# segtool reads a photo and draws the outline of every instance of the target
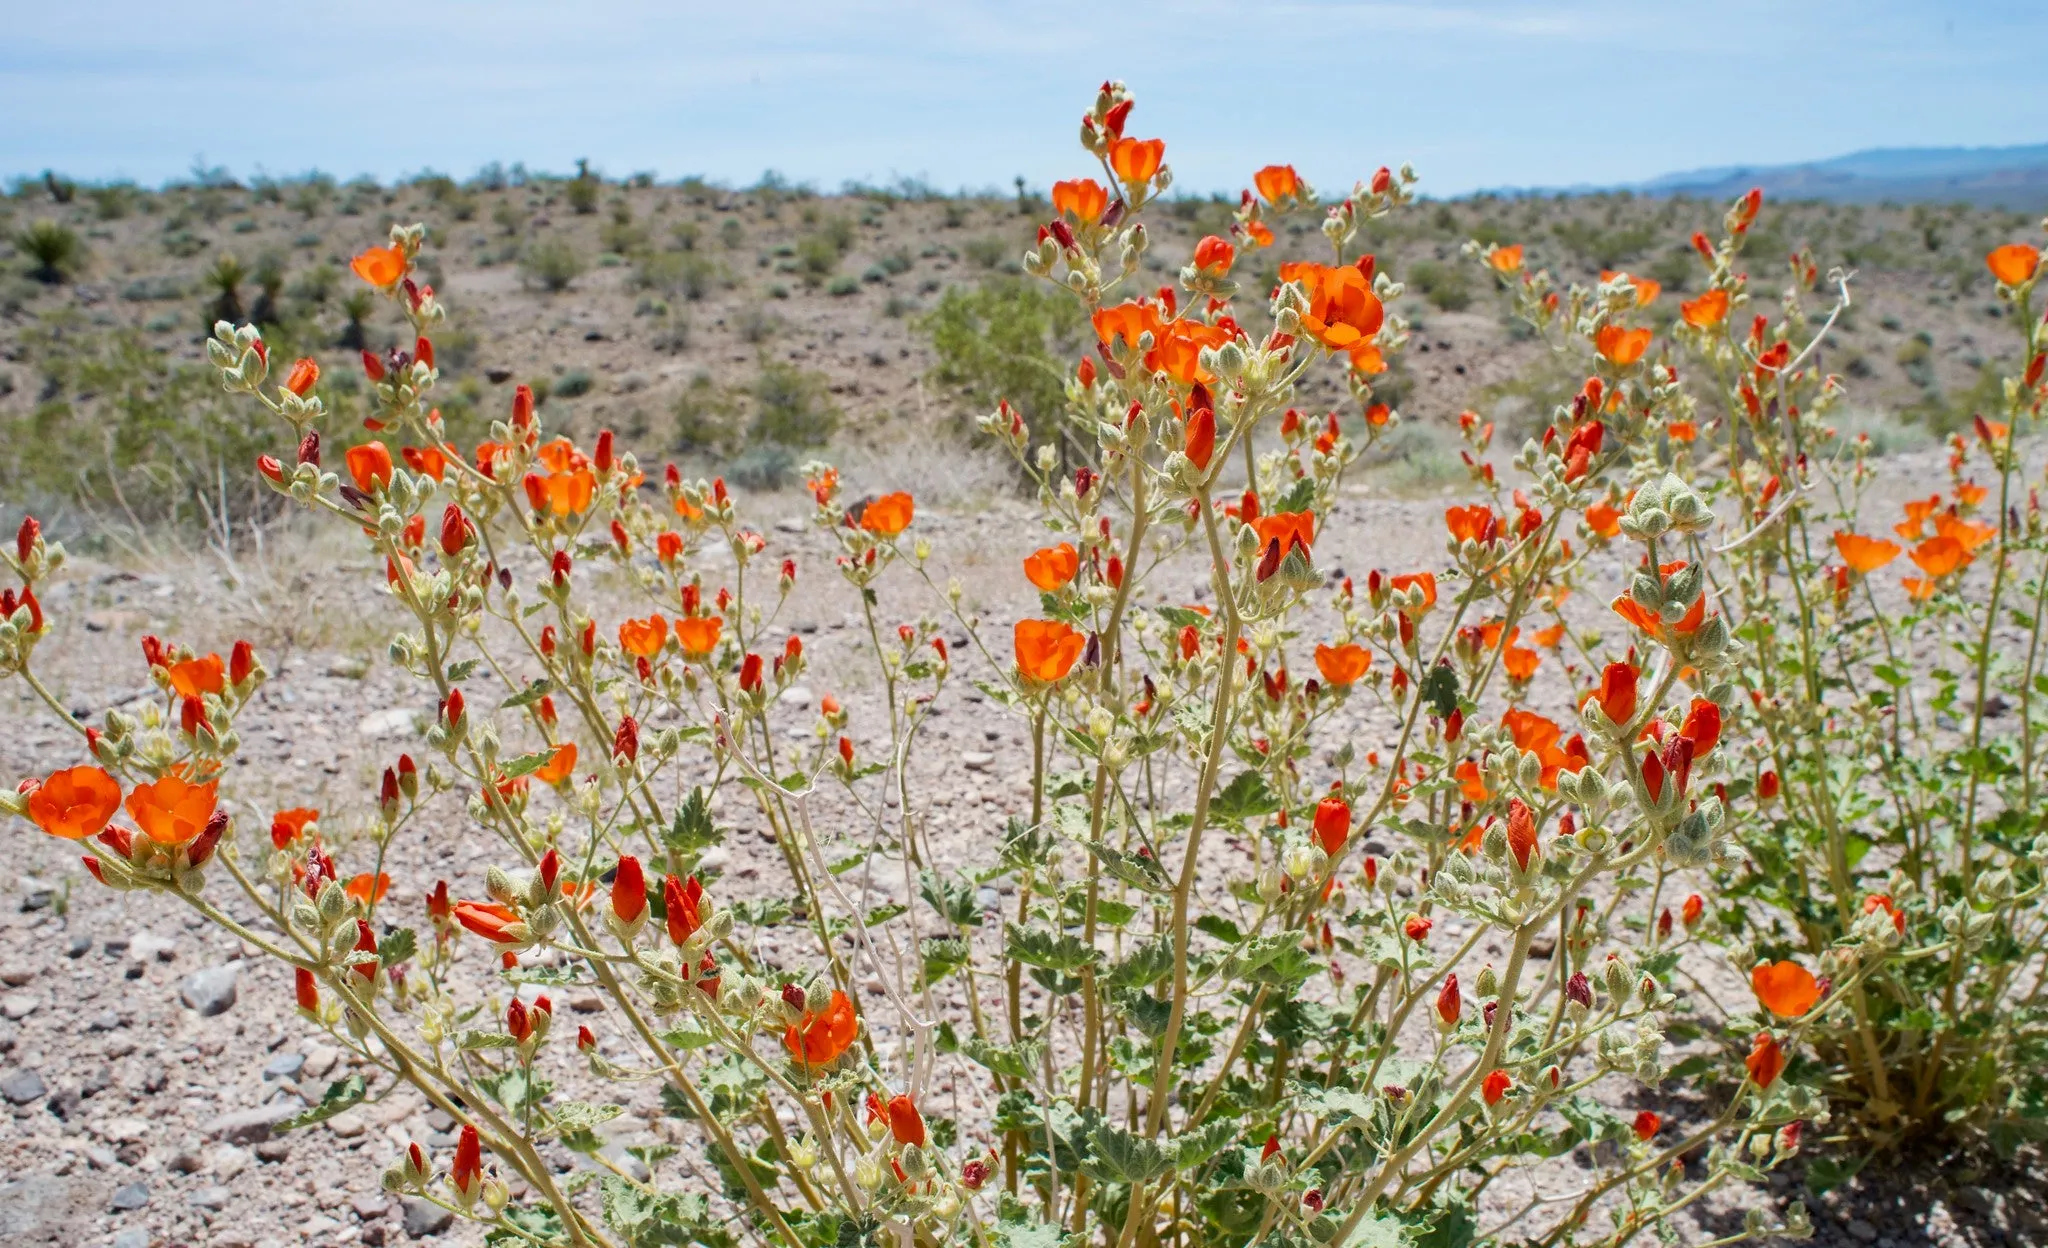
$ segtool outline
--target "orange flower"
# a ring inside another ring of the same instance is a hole
[[[1509,805],[1507,833],[1508,846],[1520,869],[1527,871],[1531,856],[1538,850],[1538,838],[1533,811],[1520,798],[1511,798]]]
[[[659,613],[655,613],[644,619],[627,619],[618,626],[618,638],[621,649],[630,654],[650,659],[659,654],[666,642],[668,631],[668,621]]]
[[[121,804],[121,786],[109,773],[94,765],[82,765],[52,773],[27,795],[27,814],[46,833],[63,839],[78,840],[95,835],[104,829]]]
[[[1726,317],[1731,299],[1725,290],[1717,288],[1705,292],[1697,299],[1680,302],[1680,314],[1685,323],[1696,328],[1705,329],[1720,323]]]
[[[345,456],[347,466],[357,489],[366,494],[372,494],[389,484],[393,471],[393,461],[388,449],[380,440],[349,448]]]
[[[126,809],[144,833],[157,843],[173,846],[186,844],[198,836],[215,813],[217,780],[196,786],[175,774],[167,774],[152,784],[139,785],[132,790],[126,802]]]
[[[862,530],[886,539],[899,535],[911,524],[914,514],[914,499],[908,492],[895,492],[870,501],[862,510],[858,522]]]
[[[722,629],[722,618],[718,616],[697,616],[677,619],[674,628],[676,638],[685,658],[694,661],[701,661],[709,657],[718,644]]]
[[[2040,253],[2035,247],[2026,244],[2015,243],[1999,246],[1986,256],[1987,265],[1998,281],[2010,287],[2025,283],[2034,276],[2039,263]]]
[[[1625,662],[1609,663],[1603,670],[1600,689],[1591,697],[1598,701],[1608,720],[1617,726],[1625,726],[1633,719],[1637,705],[1639,674],[1635,667]]]
[[[1751,1078],[1760,1090],[1768,1089],[1781,1074],[1786,1063],[1782,1050],[1775,1038],[1767,1032],[1760,1032],[1754,1039],[1751,1053],[1745,1058],[1745,1065]]]
[[[1962,542],[1955,537],[1937,536],[1924,541],[1911,552],[1910,558],[1928,577],[1937,580],[1954,572],[1968,560],[1968,554]]]
[[[1482,1096],[1486,1104],[1490,1106],[1497,1104],[1512,1086],[1512,1078],[1506,1071],[1496,1069],[1488,1073],[1482,1084]]]
[[[1909,540],[1918,541],[1924,534],[1923,527],[1941,503],[1941,496],[1936,494],[1924,499],[1911,500],[1903,505],[1906,521],[1894,527],[1896,533]]]
[[[1604,538],[1611,538],[1619,534],[1619,524],[1623,514],[1621,510],[1603,501],[1589,505],[1586,511],[1586,521],[1590,531]]]
[[[1445,509],[1445,519],[1450,535],[1459,542],[1470,540],[1484,544],[1492,541],[1499,533],[1498,521],[1493,512],[1481,503],[1468,506],[1452,507]]]
[[[1529,680],[1539,667],[1541,659],[1540,652],[1534,649],[1524,647],[1510,646],[1503,652],[1503,666],[1510,680],[1519,682]]]
[[[1252,523],[1259,536],[1262,550],[1276,540],[1280,542],[1282,557],[1298,545],[1306,552],[1312,548],[1315,528],[1315,516],[1313,511],[1304,510],[1300,512],[1278,513],[1260,517]]]
[[[1301,180],[1292,165],[1269,165],[1257,171],[1252,179],[1260,195],[1269,203],[1277,205],[1283,200],[1297,196],[1301,193]]]
[[[561,516],[583,512],[589,508],[594,498],[596,482],[593,473],[583,467],[566,471],[552,471],[545,475],[528,474],[525,483],[529,503],[535,511]]]
[[[1519,708],[1511,708],[1503,713],[1501,724],[1508,729],[1519,751],[1537,754],[1542,767],[1540,782],[1545,789],[1555,790],[1557,774],[1561,771],[1579,772],[1590,762],[1584,742],[1576,735],[1561,744],[1562,730],[1558,724],[1544,716]]]
[[[1922,603],[1932,598],[1938,589],[1938,584],[1933,580],[1911,577],[1902,577],[1901,584],[1908,593],[1911,600]]]
[[[286,849],[304,834],[308,827],[317,823],[319,812],[312,808],[291,808],[275,812],[269,832],[274,845],[277,849]]]
[[[1384,322],[1384,309],[1363,271],[1357,265],[1327,266],[1305,263],[1293,263],[1280,266],[1281,281],[1299,284],[1309,299],[1310,307],[1300,318],[1303,329],[1325,346],[1342,351],[1378,333]]]
[[[1901,553],[1902,548],[1892,541],[1867,537],[1852,533],[1838,531],[1833,535],[1835,543],[1846,564],[1857,573],[1866,575],[1887,565]]]
[[[572,774],[578,755],[578,746],[573,742],[564,742],[554,747],[548,760],[532,773],[535,778],[548,785],[558,785]]]
[[[1161,167],[1165,145],[1162,139],[1140,140],[1129,138],[1120,138],[1112,142],[1109,152],[1110,165],[1119,178],[1130,184],[1142,184],[1152,179]]]
[[[317,362],[309,357],[301,357],[295,361],[287,377],[285,388],[297,397],[303,397],[317,382],[321,371]]]
[[[1234,261],[1235,249],[1229,242],[1215,235],[1207,235],[1198,242],[1193,253],[1193,265],[1198,271],[1220,275],[1228,272]]]
[[[1187,419],[1183,435],[1183,452],[1199,471],[1206,471],[1213,457],[1217,433],[1214,410],[1212,406],[1206,404],[1195,409]]]
[[[1422,592],[1422,603],[1415,609],[1414,614],[1419,616],[1433,609],[1437,599],[1437,588],[1433,572],[1424,571],[1419,573],[1398,575],[1389,578],[1389,586],[1393,591],[1405,594],[1410,587],[1419,587]]]
[[[1024,559],[1023,565],[1026,578],[1040,590],[1049,593],[1057,590],[1073,580],[1079,569],[1078,553],[1070,543],[1061,542],[1058,546],[1040,549]]]
[[[1599,355],[1617,367],[1627,367],[1639,361],[1650,344],[1654,333],[1648,328],[1628,329],[1618,325],[1609,324],[1601,327],[1595,334],[1595,346]]]
[[[209,654],[184,660],[168,668],[167,673],[172,689],[182,697],[198,697],[205,694],[221,694],[225,687],[225,670],[223,661],[218,654]]]
[[[1371,664],[1372,654],[1357,643],[1347,643],[1339,646],[1318,645],[1314,651],[1317,669],[1327,683],[1334,686],[1349,686],[1364,676]]]
[[[1121,304],[1099,309],[1090,318],[1099,340],[1105,345],[1120,338],[1128,348],[1136,349],[1142,334],[1152,333],[1156,345],[1164,336],[1164,324],[1156,307],[1147,302],[1131,301]]]
[[[371,247],[353,258],[351,268],[356,275],[370,285],[381,288],[388,288],[396,285],[405,275],[407,266],[403,253],[396,248]]]
[[[1056,682],[1066,676],[1080,656],[1086,644],[1085,636],[1066,624],[1050,620],[1024,619],[1017,622],[1013,631],[1013,646],[1019,671],[1028,679],[1046,683]]]
[[[1092,224],[1100,218],[1107,206],[1108,192],[1091,178],[1057,181],[1052,188],[1052,201],[1055,211],[1072,217],[1081,224]]]
[[[851,1002],[843,991],[834,990],[825,1009],[815,1013],[806,1011],[799,1023],[786,1028],[785,1045],[793,1056],[808,1065],[827,1065],[842,1056],[858,1036],[858,1020]]]
[[[1500,274],[1509,274],[1519,271],[1522,267],[1524,259],[1524,247],[1518,244],[1495,247],[1486,257],[1488,265]]]
[[[362,873],[350,879],[345,886],[345,891],[348,896],[368,905],[374,905],[381,901],[388,892],[392,880],[388,874],[378,873],[374,878],[368,873]]]
[[[1355,371],[1367,377],[1376,376],[1387,372],[1389,367],[1376,341],[1363,340],[1348,348],[1350,367]],[[1374,409],[1383,413],[1382,420],[1372,421],[1368,413],[1369,424],[1383,424],[1386,408],[1382,404]]]
[[[1774,964],[1761,962],[1752,971],[1752,987],[1759,1001],[1772,1013],[1780,1017],[1795,1018],[1806,1014],[1820,999],[1821,992],[1815,977],[1796,962],[1781,961]]]
[[[904,1094],[892,1098],[887,1105],[887,1116],[892,1136],[900,1144],[924,1147],[927,1142],[927,1132],[925,1123],[911,1096]]]
[[[451,456],[443,448],[435,446],[413,447],[408,446],[401,449],[401,456],[410,469],[439,481],[444,479],[447,466],[455,456]]]
[[[1672,421],[1667,426],[1667,434],[1672,441],[1688,444],[1696,440],[1698,433],[1697,425],[1691,421]]]
[[[516,911],[509,907],[494,903],[460,901],[453,906],[453,917],[466,929],[490,941],[511,945],[527,944],[531,933]]]
[[[1994,525],[1975,523],[1964,520],[1951,512],[1941,512],[1934,517],[1934,527],[1939,537],[1952,538],[1961,544],[1968,555],[1998,533]]]
[[[1481,804],[1490,799],[1491,793],[1485,785],[1483,776],[1476,761],[1469,759],[1460,763],[1454,770],[1453,775],[1460,782],[1462,799],[1475,805]]]

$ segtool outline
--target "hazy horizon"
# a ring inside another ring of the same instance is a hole
[[[1965,6],[1826,0],[1787,13],[1763,0],[1643,8],[1605,0],[1567,4],[1179,3],[1118,12],[1059,2],[1020,10],[902,0],[811,6],[777,0],[738,8],[622,0],[577,11],[521,0],[330,6],[217,3],[202,21],[142,0],[110,0],[96,5],[21,11],[0,54],[0,93],[18,124],[0,136],[0,173],[159,184],[218,166],[240,178],[370,174],[385,183],[431,170],[466,179],[492,161],[563,174],[582,156],[611,178],[644,172],[750,186],[768,170],[823,190],[916,178],[940,190],[1007,189],[1019,175],[1035,186],[1089,171],[1073,132],[1102,77],[1124,77],[1138,96],[1132,132],[1164,137],[1180,190],[1232,193],[1259,164],[1290,161],[1317,186],[1339,192],[1380,164],[1414,163],[1427,193],[1446,197],[1491,188],[1626,184],[1684,170],[1821,160],[1869,148],[2040,144],[2048,81],[2032,64],[2048,28],[2048,7],[2002,2]],[[1262,87],[1258,67],[1290,65],[1286,79]]]

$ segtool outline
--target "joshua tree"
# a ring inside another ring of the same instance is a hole
[[[337,346],[359,350],[366,348],[367,338],[364,320],[374,311],[375,303],[372,294],[364,290],[356,290],[343,299],[342,308],[348,318],[348,322],[338,340]]]

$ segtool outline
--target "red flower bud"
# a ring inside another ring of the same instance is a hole
[[[295,989],[298,1008],[311,1012],[317,1011],[319,1006],[319,996],[317,982],[312,971],[305,968],[295,968]]]
[[[378,383],[385,379],[386,371],[383,361],[371,351],[366,349],[361,352],[361,360],[364,372],[371,382]]]

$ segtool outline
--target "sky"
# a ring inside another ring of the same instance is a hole
[[[1626,183],[1689,168],[1821,159],[1868,147],[2026,144],[2048,140],[2048,5],[2032,0],[1907,3],[1896,0],[1554,0],[1550,3],[1354,3],[1341,0],[972,3],[968,0],[727,0],[719,5],[648,0],[216,1],[196,8],[157,0],[84,0],[36,6],[13,0],[0,60],[0,176],[54,169],[78,180],[163,183],[204,164],[241,176],[471,174],[491,160],[565,172],[581,157],[611,177],[642,171],[748,185],[769,169],[823,189],[915,177],[941,189],[1007,187],[1020,174],[1034,187],[1091,170],[1075,134],[1101,80],[1123,78],[1137,97],[1130,133],[1164,138],[1179,189],[1233,192],[1266,163],[1293,163],[1314,186],[1339,191],[1383,164],[1413,163],[1428,195],[1488,188]]]

